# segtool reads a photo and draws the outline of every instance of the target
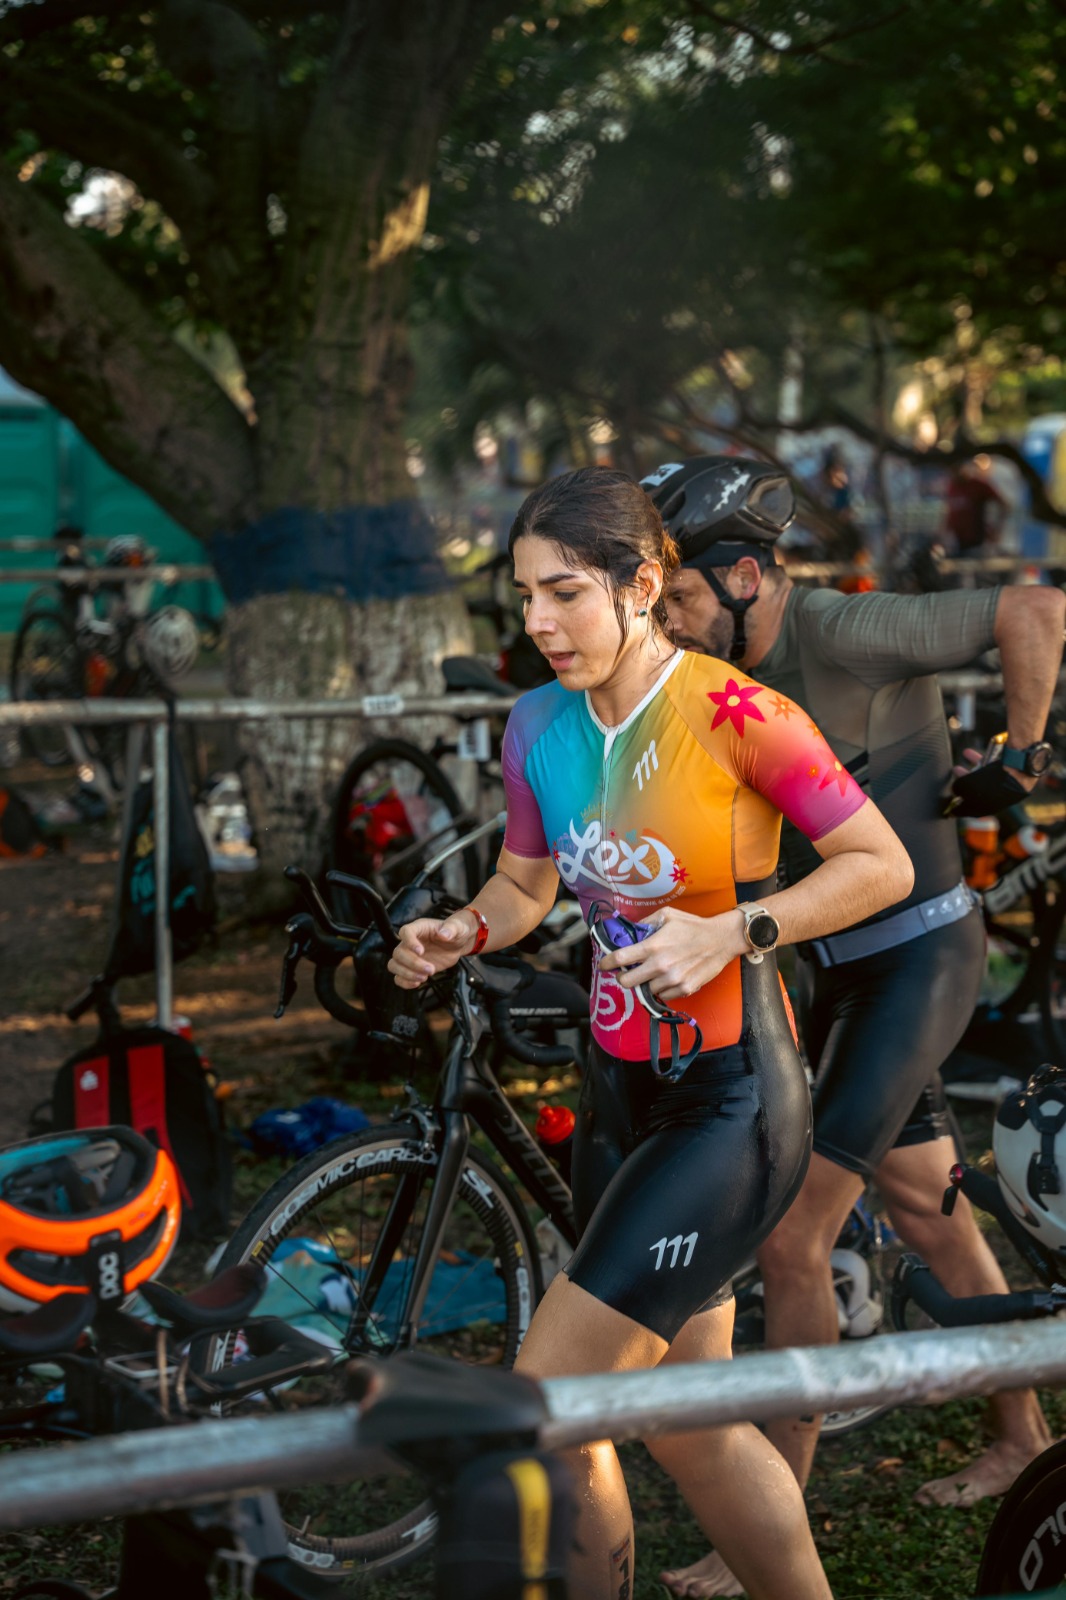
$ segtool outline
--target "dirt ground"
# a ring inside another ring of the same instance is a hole
[[[101,826],[39,860],[0,860],[0,1143],[24,1138],[32,1109],[49,1096],[53,1077],[61,1062],[95,1037],[95,1017],[71,1024],[61,1011],[100,969],[107,953],[117,871],[117,842],[110,827]],[[286,1064],[325,1064],[337,1054],[339,1029],[312,1000],[307,985],[282,1021],[273,1021],[284,935],[280,928],[266,927],[228,937],[175,969],[175,1010],[190,1017],[196,1042],[231,1085],[230,1115],[238,1123],[262,1108],[292,1075]],[[122,983],[119,993],[123,1017],[132,1022],[150,1021],[156,1013],[152,975]],[[236,908],[236,892],[223,880],[221,890],[223,925]]]

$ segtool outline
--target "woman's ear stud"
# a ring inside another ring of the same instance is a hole
[[[647,608],[643,608],[638,610],[636,614],[639,617],[645,617],[648,613]]]

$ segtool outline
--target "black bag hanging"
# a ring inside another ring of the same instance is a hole
[[[170,922],[173,960],[180,961],[194,952],[215,923],[216,907],[214,883],[209,854],[196,819],[193,802],[177,743],[172,715],[167,740],[169,775]],[[156,963],[155,941],[156,871],[153,786],[151,779],[140,783],[135,794],[119,879],[119,900],[115,932],[104,974],[106,983],[151,971]]]
[[[58,1070],[53,1084],[51,1128],[60,1130],[121,1124],[132,1127],[170,1155],[177,1169],[182,1199],[182,1240],[209,1239],[228,1230],[232,1186],[231,1153],[215,1083],[194,1045],[183,1037],[157,1027],[111,1028],[106,1021],[97,1040],[68,1059]]]

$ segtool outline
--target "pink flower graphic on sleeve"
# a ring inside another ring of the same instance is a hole
[[[708,691],[708,697],[717,707],[711,726],[712,732],[728,719],[739,736],[744,737],[744,719],[749,716],[753,721],[766,722],[762,711],[752,703],[755,697],[762,692],[762,687],[754,684],[742,687],[733,679],[729,679],[721,692]]]

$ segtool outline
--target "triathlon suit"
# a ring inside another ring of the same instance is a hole
[[[911,855],[915,877],[911,896],[858,926],[865,928],[957,889],[963,876],[956,823],[940,816],[940,797],[953,767],[950,742],[936,672],[964,666],[992,645],[998,590],[914,596],[879,594],[845,596],[830,590],[793,590],[787,597],[780,635],[756,669],[762,682],[797,701],[818,722],[835,754],[882,811]],[[817,945],[799,947],[799,1009],[804,1041],[814,1071],[815,1151],[847,1169],[868,1178],[890,1148],[933,1140],[949,1131],[939,1067],[961,1038],[977,1002],[985,960],[983,921],[976,906],[960,919],[875,953],[822,966]],[[782,866],[789,882],[802,880],[819,862],[803,835],[786,825],[782,840]]]
[[[504,847],[520,858],[552,858],[563,882],[588,911],[595,902],[643,921],[668,904],[707,918],[772,889],[783,814],[814,840],[834,830],[865,801],[805,712],[717,659],[676,652],[644,700],[615,728],[602,725],[586,696],[553,683],[523,696],[511,713],[502,747],[508,818]],[[703,1051],[676,1084],[654,1076],[649,1063],[650,1017],[614,977],[595,966],[591,1001],[592,1059],[583,1087],[573,1156],[575,1208],[581,1243],[566,1269],[573,1282],[670,1342],[692,1314],[727,1296],[729,1282],[781,1216],[802,1183],[810,1152],[810,1101],[773,955],[757,964],[739,956],[682,1007],[702,1029]],[[683,1026],[680,1049],[691,1049],[695,1036]]]

